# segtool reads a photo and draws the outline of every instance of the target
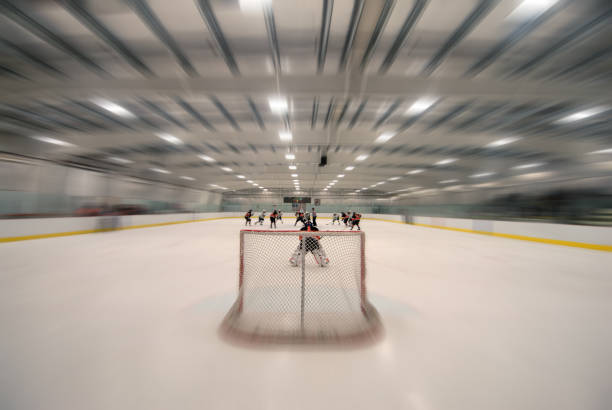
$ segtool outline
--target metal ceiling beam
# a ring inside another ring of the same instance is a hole
[[[41,103],[45,108],[58,114],[66,118],[71,120],[75,120],[81,123],[97,129],[108,129],[104,125],[90,120],[77,115],[69,111],[53,105],[48,103]]]
[[[109,75],[103,68],[72,45],[56,34],[38,22],[13,4],[6,0],[0,0],[0,10],[13,21],[42,40],[65,52],[96,73],[105,76]]]
[[[341,111],[337,119],[336,123],[336,127],[338,127],[344,118],[346,114],[348,108],[351,102],[351,100],[349,97],[345,102]]]
[[[93,107],[88,103],[83,102],[75,100],[69,101],[75,106],[99,117],[106,121],[114,123],[123,127],[131,130],[135,130],[135,128],[120,120],[97,109]]]
[[[379,128],[397,109],[401,104],[403,101],[403,99],[399,98],[394,101],[375,123],[373,127],[372,126],[372,130],[375,130]]]
[[[612,56],[612,46],[608,46],[573,64],[562,70],[553,76],[554,79],[556,79],[569,75],[574,72],[583,68],[586,68],[599,62],[607,59]]]
[[[400,127],[396,130],[396,133],[403,133],[413,125],[420,119],[426,115],[434,109],[441,101],[442,100],[437,100],[436,102],[427,108],[427,109],[420,113],[415,115],[412,115],[409,119],[402,123]]]
[[[264,121],[255,103],[251,97],[247,97],[247,101],[249,106],[258,125],[261,130],[265,130],[266,128]]]
[[[472,31],[476,26],[494,7],[501,0],[481,0],[472,11],[460,25],[451,35],[440,49],[435,54],[424,68],[422,72],[423,75],[430,75],[437,69],[444,59],[456,45]]]
[[[355,126],[368,101],[366,97],[360,104],[357,109],[348,125],[348,128],[351,129]]]
[[[179,97],[175,97],[176,103],[194,118],[201,124],[206,128],[211,131],[216,131],[215,127],[200,113],[190,104],[186,102],[186,101]]]
[[[507,103],[500,103],[490,106],[486,107],[477,114],[472,116],[458,124],[451,129],[455,130],[463,130],[472,126],[478,122],[498,112],[502,109],[507,106]]]
[[[394,62],[400,50],[403,46],[408,36],[420,18],[427,4],[428,0],[416,0],[410,12],[392,45],[379,69],[379,74],[385,74]]]
[[[313,101],[312,111],[311,120],[311,129],[315,129],[317,120],[318,115],[319,103],[319,98],[315,97]]]
[[[395,4],[395,0],[385,0],[384,4],[379,15],[378,19],[371,36],[360,63],[360,70],[363,72],[368,64],[382,34],[390,16],[392,11]]]
[[[270,4],[266,4],[264,7],[264,16],[269,45],[272,56],[272,59],[276,74],[280,74],[282,71],[279,45],[273,10]]]
[[[0,65],[0,75],[7,75],[18,78],[22,79],[29,80],[29,78],[22,74],[16,71],[11,68],[4,65]]]
[[[357,29],[360,21],[364,6],[365,0],[354,0],[354,2],[348,29],[343,46],[339,63],[339,71],[342,72],[345,70],[350,54],[351,54]]]
[[[113,49],[136,70],[146,77],[154,77],[155,75],[152,70],[129,49],[123,41],[122,41],[84,7],[84,3],[76,0],[59,0],[60,4],[74,17],[79,21],[99,38]]]
[[[326,129],[328,126],[335,110],[336,106],[335,98],[333,96],[330,101],[324,122],[324,127],[322,128]]]
[[[588,38],[599,30],[604,28],[604,24],[612,17],[612,7],[609,7],[606,11],[576,27],[576,21],[567,26],[561,32],[566,34],[560,38],[547,48],[518,67],[510,73],[511,77],[522,75],[532,70],[538,65],[553,55],[570,47],[575,43]]]
[[[239,125],[235,119],[218,98],[214,96],[209,97],[211,101],[217,108],[227,120],[236,131],[241,131],[241,129]]]
[[[362,98],[362,96],[388,98],[411,98],[429,94],[434,89],[439,96],[467,99],[472,98],[509,101],[584,100],[595,104],[612,103],[612,96],[607,89],[596,84],[575,84],[571,83],[555,84],[522,80],[519,85],[514,81],[488,79],[446,78],[424,78],[399,76],[367,76],[356,79],[363,85],[360,89],[346,88],[347,75],[294,75],[275,78],[270,76],[236,77],[221,77],[134,79],[85,79],[66,82],[53,80],[17,83],[11,80],[0,80],[0,102],[26,101],[47,96],[55,98],[66,96],[78,99],[85,95],[104,95],[108,98],[117,98],[138,96],[181,95],[187,90],[191,93],[225,96],[263,95],[268,96],[270,91],[279,86],[287,97],[312,97],[322,95]]]
[[[140,102],[144,105],[150,110],[157,115],[162,118],[185,130],[189,130],[187,126],[156,104],[151,101],[144,99],[140,99]]]
[[[54,128],[62,127],[68,129],[75,131],[83,131],[82,129],[74,126],[68,123],[61,121],[57,119],[47,117],[37,112],[25,108],[13,106],[2,106],[3,109],[8,110],[12,112],[27,118],[32,119],[38,123],[42,123],[50,126]]]
[[[33,64],[54,76],[63,79],[67,78],[67,75],[60,70],[54,66],[48,63],[39,57],[34,54],[11,42],[5,39],[0,39],[0,43],[6,47],[11,49],[16,52],[23,57]]]
[[[240,76],[240,71],[230,47],[220,27],[213,11],[209,0],[197,0],[198,8],[202,17],[205,22],[216,45],[231,73],[236,76]]]
[[[319,37],[318,49],[317,56],[317,72],[320,73],[323,71],[324,66],[327,52],[331,21],[333,10],[334,0],[323,0],[322,19],[320,32]]]
[[[521,25],[506,37],[493,46],[487,53],[472,65],[469,68],[464,74],[464,76],[471,77],[475,76],[485,69],[518,42],[532,32],[542,24],[548,20],[569,3],[566,1],[561,1],[551,7],[543,13]]]
[[[426,131],[430,131],[444,124],[453,119],[461,114],[472,105],[475,101],[469,101],[467,102],[461,103],[452,108],[449,112],[432,122],[426,127]]]
[[[151,31],[172,53],[175,57],[179,64],[188,75],[194,77],[199,75],[197,71],[189,59],[172,36],[167,30],[158,17],[145,0],[125,0],[139,17],[144,24],[148,26]]]

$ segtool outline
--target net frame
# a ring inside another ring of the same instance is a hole
[[[346,342],[360,342],[376,339],[382,329],[378,313],[370,303],[367,297],[366,276],[365,241],[365,233],[361,231],[335,231],[266,230],[260,229],[241,229],[240,235],[238,294],[237,298],[222,322],[221,329],[225,335],[245,341],[284,343],[323,343]],[[258,235],[272,237],[286,236],[299,238],[299,249],[304,249],[300,256],[301,260],[298,264],[301,270],[300,299],[300,323],[299,330],[290,333],[259,331],[257,327],[246,327],[241,325],[241,318],[244,312],[245,296],[246,289],[245,284],[245,239],[250,235]],[[359,251],[358,276],[359,280],[358,293],[359,313],[352,312],[361,316],[353,319],[360,322],[359,326],[354,331],[337,333],[323,333],[306,329],[305,324],[308,313],[305,304],[308,289],[306,285],[306,256],[308,252],[307,238],[314,237],[355,237],[359,242]]]

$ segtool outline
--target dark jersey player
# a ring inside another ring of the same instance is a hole
[[[321,236],[309,236],[304,237],[300,236],[300,243],[290,259],[290,264],[295,267],[300,265],[302,261],[302,257],[306,257],[309,252],[312,254],[317,264],[321,267],[326,267],[330,263],[320,242]],[[313,226],[311,222],[306,222],[304,226],[300,231],[309,231],[307,232],[320,231],[317,227]]]
[[[361,230],[359,225],[361,217],[361,214],[357,213],[358,212],[353,212],[353,214],[351,218],[352,223],[351,225],[351,229],[352,231],[355,226],[359,229],[357,230]]]
[[[296,212],[296,220],[294,224],[294,226],[296,226],[298,222],[306,223],[305,222],[304,216],[304,212],[301,208],[300,210]]]
[[[248,223],[248,225],[251,225],[252,210],[248,210],[244,217],[245,219],[245,227]]]
[[[272,213],[271,213],[269,217],[270,219],[270,228],[276,228],[276,220],[278,216],[278,212],[275,208]]]

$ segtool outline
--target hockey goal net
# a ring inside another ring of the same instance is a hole
[[[239,286],[237,299],[223,321],[222,328],[228,335],[259,341],[288,342],[329,342],[370,338],[376,335],[380,327],[379,315],[367,299],[366,286],[365,237],[364,232],[328,231],[311,232],[295,231],[241,230],[240,237]]]

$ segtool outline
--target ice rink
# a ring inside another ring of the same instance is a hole
[[[288,409],[543,410],[610,409],[612,394],[612,253],[602,252],[389,223],[365,220],[369,299],[380,313],[385,332],[379,343],[365,347],[251,348],[229,344],[218,336],[218,326],[236,297],[240,218],[215,221],[0,244],[0,406],[2,410],[219,409]]]

